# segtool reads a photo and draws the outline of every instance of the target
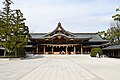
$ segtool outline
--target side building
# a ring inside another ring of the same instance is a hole
[[[115,44],[113,45],[108,46],[104,48],[103,47],[103,51],[108,57],[119,58],[120,58],[120,44]]]
[[[68,31],[65,30],[62,26],[60,22],[59,22],[56,28],[56,29],[49,33],[31,33],[31,38],[27,46],[26,47],[26,52],[34,54],[86,54],[90,52],[92,48],[98,47],[102,47],[102,44],[108,43],[108,41],[107,40],[103,40],[98,34],[99,33],[72,33]]]

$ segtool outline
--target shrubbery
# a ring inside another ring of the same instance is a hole
[[[14,58],[18,58],[25,57],[26,56],[25,51],[26,50],[22,48],[18,48],[20,49],[17,49],[13,52],[9,54],[10,59],[11,57]]]
[[[25,57],[26,56],[25,51],[25,49],[21,48],[19,49],[17,49],[17,57]]]
[[[96,57],[97,53],[101,55],[102,53],[102,52],[101,48],[92,48],[90,54],[91,57]]]

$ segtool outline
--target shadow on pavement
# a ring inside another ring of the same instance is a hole
[[[23,60],[29,59],[33,59],[44,58],[46,56],[40,55],[27,55]]]

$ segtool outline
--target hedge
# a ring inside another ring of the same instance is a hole
[[[97,53],[101,55],[102,53],[102,49],[100,48],[92,48],[90,54],[91,57],[96,57]]]

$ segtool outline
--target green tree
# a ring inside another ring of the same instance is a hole
[[[113,27],[109,28],[107,31],[107,35],[106,36],[108,40],[110,40],[111,45],[112,44],[116,44],[120,43],[120,27],[118,26],[116,26],[115,22],[113,26],[112,24]]]
[[[112,17],[114,20],[115,21],[111,23],[111,27],[107,30],[106,39],[110,40],[110,44],[119,44],[120,42],[120,15],[119,11],[120,13],[120,8],[116,9],[116,11],[117,13],[113,16]]]
[[[97,53],[101,55],[102,53],[102,49],[100,48],[92,48],[90,54],[91,57],[96,57]]]
[[[116,9],[116,13],[117,12],[114,16],[111,17],[115,20],[113,21],[119,21],[120,23],[120,7]]]
[[[10,0],[6,0],[2,3],[5,5],[5,9],[4,7],[2,12],[1,10],[0,21],[0,25],[1,23],[0,28],[0,37],[1,41],[0,44],[4,47],[7,52],[11,54],[11,53],[16,52],[17,49],[22,48],[26,46],[29,38],[30,37],[29,32],[28,26],[26,26],[24,21],[27,20],[23,17],[23,13],[19,10],[12,10],[11,11],[10,6],[13,2]],[[6,56],[5,52],[4,55],[5,56]],[[14,55],[17,56],[17,54]]]
[[[106,38],[107,33],[104,31],[100,31],[98,32],[99,36],[103,39],[107,39]]]
[[[0,37],[2,41],[0,43],[5,49],[8,53],[9,51],[9,50],[6,45],[7,45],[8,39],[9,41],[9,37],[11,34],[12,30],[11,25],[12,27],[12,20],[11,22],[12,16],[12,12],[13,12],[10,8],[10,6],[13,2],[10,0],[5,0],[3,3],[3,4],[5,7],[4,6],[3,11],[0,11],[0,19],[1,23],[0,24],[3,24],[1,25],[0,26]],[[4,53],[4,56],[6,56],[6,53]]]
[[[13,30],[12,35],[14,35],[10,38],[13,38],[10,40],[14,39],[13,40],[12,42],[16,45],[11,45],[13,48],[12,47],[11,51],[15,51],[17,49],[25,47],[27,45],[29,37],[30,37],[29,30],[28,26],[26,26],[24,21],[27,20],[23,17],[23,13],[19,10],[15,10],[15,14],[13,16],[13,23],[14,27],[12,28]]]
[[[114,26],[115,30],[114,34],[115,38],[115,43],[118,43],[116,44],[120,43],[120,7],[116,9],[117,14],[116,14],[113,16],[111,17],[113,18],[115,23],[114,22],[115,26],[114,24],[115,28]]]

